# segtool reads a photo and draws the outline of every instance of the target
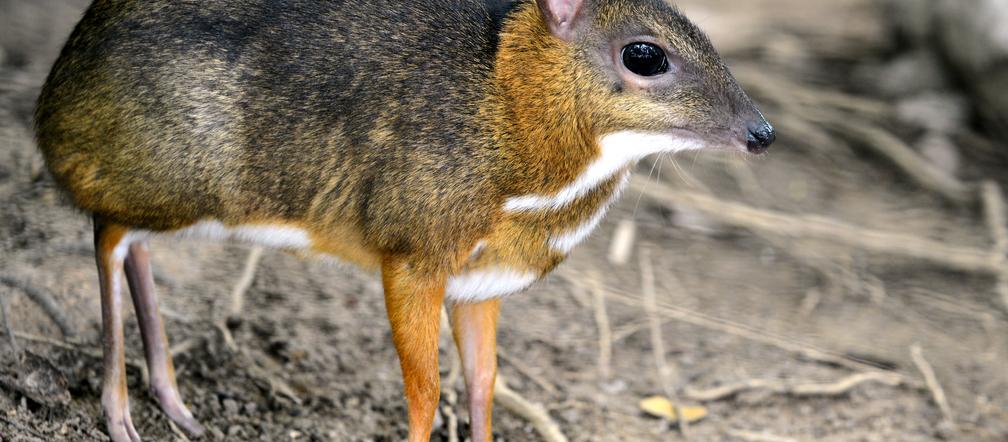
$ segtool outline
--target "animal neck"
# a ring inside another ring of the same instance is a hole
[[[595,128],[590,114],[581,103],[587,88],[575,81],[578,70],[566,44],[552,36],[546,27],[534,2],[528,2],[510,15],[501,33],[490,100],[484,108],[490,126],[511,180],[509,192],[513,194],[555,194],[578,179],[600,154]]]

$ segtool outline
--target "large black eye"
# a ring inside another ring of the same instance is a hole
[[[668,60],[663,50],[655,44],[643,42],[635,42],[624,47],[622,51],[622,60],[625,67],[632,72],[638,75],[648,77],[662,74],[668,71]]]

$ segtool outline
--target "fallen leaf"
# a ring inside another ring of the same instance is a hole
[[[652,416],[664,418],[672,422],[678,422],[677,407],[670,401],[666,398],[661,396],[652,396],[644,399],[640,401],[639,406],[643,411]],[[706,417],[708,413],[706,408],[702,406],[684,406],[679,408],[682,412],[686,422],[690,423],[698,421]]]

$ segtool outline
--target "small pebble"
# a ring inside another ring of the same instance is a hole
[[[224,400],[222,404],[224,408],[225,414],[228,416],[233,416],[238,414],[239,408],[238,402],[230,398]]]
[[[225,439],[225,435],[220,429],[215,426],[209,426],[209,430],[212,434],[213,435],[212,439],[215,440],[221,440]]]

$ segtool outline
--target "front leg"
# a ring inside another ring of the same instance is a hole
[[[438,346],[441,311],[446,279],[442,276],[418,275],[404,262],[394,259],[385,259],[382,264],[382,274],[387,312],[391,325],[393,341],[399,356],[403,377],[409,416],[409,442],[429,442],[433,422],[440,395],[440,384],[438,358]]]
[[[471,430],[471,440],[475,442],[492,441],[491,429],[493,390],[497,367],[496,354],[496,341],[497,321],[499,310],[499,299],[493,299],[477,303],[462,303],[454,305],[451,311],[451,323],[455,340],[462,362],[468,395]]]

